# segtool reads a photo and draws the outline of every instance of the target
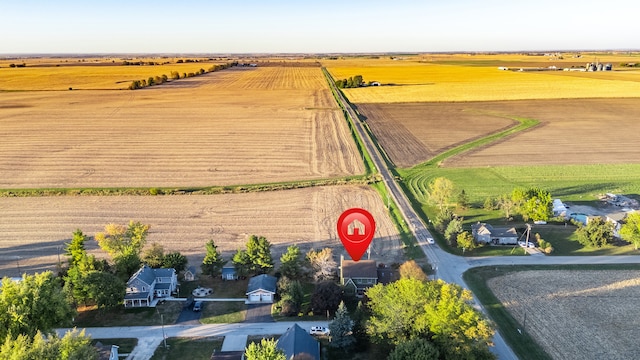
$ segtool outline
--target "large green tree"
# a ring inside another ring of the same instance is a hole
[[[179,252],[175,251],[176,252],[171,252],[167,254],[163,257],[162,266],[164,268],[172,268],[176,270],[176,272],[180,272],[185,270],[188,263],[188,258]]]
[[[209,240],[205,245],[205,256],[201,265],[201,269],[203,274],[213,276],[219,276],[223,267],[227,262],[222,258],[221,254],[218,250],[213,240]]]
[[[602,247],[612,242],[614,235],[614,227],[613,223],[607,221],[599,216],[594,218],[590,218],[587,224],[579,227],[576,231],[578,240],[583,246]]]
[[[456,359],[473,358],[472,354],[488,352],[488,346],[493,335],[493,330],[489,322],[475,309],[470,304],[472,297],[471,293],[454,284],[449,284],[442,281],[421,281],[414,279],[401,279],[387,285],[378,284],[367,290],[371,315],[367,329],[372,341],[385,345],[395,345],[418,338],[431,339],[445,359]]]
[[[261,236],[251,235],[246,245],[246,251],[251,262],[249,270],[255,273],[259,273],[261,274],[266,273],[273,268],[274,262],[271,253],[271,245],[265,237]]]
[[[439,360],[439,351],[434,345],[427,340],[422,338],[418,338],[398,344],[396,347],[390,354],[387,360]]]
[[[303,259],[299,247],[296,245],[292,245],[287,248],[287,250],[280,258],[280,264],[281,262],[280,270],[281,274],[292,279],[300,279],[303,275]]]
[[[287,360],[284,351],[278,348],[277,347],[277,342],[273,339],[263,339],[258,343],[252,342],[245,350],[245,360]]]
[[[465,231],[459,234],[458,234],[456,239],[457,243],[457,247],[462,249],[463,253],[468,250],[468,251],[472,251],[476,248],[476,244],[474,239],[472,235],[467,231]]]
[[[553,201],[550,192],[546,190],[538,188],[530,188],[526,190],[520,189],[514,189],[512,193],[512,201],[517,207],[518,211],[526,222],[530,219],[534,221],[547,221],[553,216]]]
[[[146,242],[149,226],[138,222],[130,221],[128,226],[116,224],[109,224],[105,226],[105,231],[97,233],[95,237],[100,247],[111,256],[115,264],[116,274],[124,280],[128,279],[133,273],[139,269],[142,262],[140,255],[143,248]]]
[[[95,237],[100,247],[105,251],[113,258],[134,254],[139,255],[146,242],[149,226],[138,222],[130,221],[129,225],[125,226],[117,224],[109,224],[105,226],[105,231],[97,233]]]
[[[637,250],[640,245],[640,213],[631,213],[626,216],[625,223],[621,227],[619,232],[622,239],[629,242],[634,245],[636,250]]]
[[[149,247],[144,250],[142,256],[141,260],[147,265],[152,268],[158,268],[162,267],[164,258],[165,257],[164,250],[163,246],[153,241]]]
[[[432,181],[429,185],[429,189],[428,194],[431,201],[438,205],[439,209],[442,210],[447,204],[452,195],[454,190],[454,186],[452,182],[448,179],[443,177],[438,177]]]
[[[87,300],[95,303],[99,309],[114,308],[122,303],[126,292],[126,284],[118,277],[110,273],[97,271],[91,271],[83,277],[81,284]]]
[[[39,330],[47,334],[56,327],[62,327],[70,325],[75,311],[67,300],[59,280],[48,271],[31,275],[23,275],[21,282],[15,282],[8,278],[3,278],[0,294],[0,339],[4,339],[8,336],[14,338],[21,334],[32,338]]]
[[[61,338],[54,334],[44,336],[41,332],[37,332],[33,338],[25,335],[20,335],[14,339],[10,337],[5,338],[4,343],[0,343],[0,359],[23,360],[94,360],[100,358],[97,349],[92,345],[90,337],[84,335],[84,331],[80,332],[74,330],[68,332]]]

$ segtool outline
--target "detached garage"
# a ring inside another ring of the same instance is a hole
[[[248,298],[248,303],[273,303],[276,291],[276,287],[277,279],[269,275],[264,274],[252,277],[249,281],[248,288],[246,294]]]

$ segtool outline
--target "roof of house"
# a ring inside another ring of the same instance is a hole
[[[493,237],[517,237],[518,235],[515,227],[493,227],[492,225],[484,223],[478,223],[472,225],[472,230],[475,234],[480,235],[489,235]]]
[[[130,284],[135,281],[140,281],[148,285],[149,287],[155,281],[156,277],[156,275],[152,268],[151,268],[146,265],[142,266],[137,272],[133,274],[127,283],[128,284]]]
[[[236,272],[236,271],[235,267],[231,266],[229,267],[223,267],[221,273],[224,274],[235,274]]]
[[[375,260],[361,260],[359,261],[347,260],[341,259],[341,276],[344,278],[377,278],[377,269]]]
[[[491,236],[494,237],[518,237],[517,231],[516,231],[515,227],[506,228],[500,227],[495,227],[491,232]]]
[[[194,275],[196,274],[197,270],[195,266],[189,266],[186,270],[186,272],[189,272]]]
[[[246,295],[247,294],[260,290],[271,292],[275,294],[276,292],[276,286],[277,280],[275,277],[265,274],[252,277],[249,281]]]
[[[156,269],[153,269],[153,271],[155,275],[156,279],[158,277],[172,277],[175,273],[175,269],[171,268],[160,268]]]
[[[291,359],[295,356],[302,354],[308,354],[317,360],[320,360],[320,349],[318,341],[316,340],[297,324],[295,324],[285,332],[278,340],[276,346],[284,351],[287,359]]]
[[[378,282],[384,284],[388,284],[395,281],[399,279],[399,275],[397,271],[390,267],[380,267],[378,268],[377,269],[377,274]]]

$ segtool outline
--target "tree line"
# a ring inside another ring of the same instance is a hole
[[[167,82],[171,80],[177,80],[202,75],[208,73],[226,69],[234,65],[234,63],[228,63],[224,64],[215,64],[211,66],[207,69],[201,68],[195,72],[186,72],[180,73],[177,71],[171,71],[169,77],[165,74],[158,76],[152,77],[154,76],[149,77],[146,79],[136,80],[132,81],[128,88],[130,90],[134,90],[156,85],[160,85]]]

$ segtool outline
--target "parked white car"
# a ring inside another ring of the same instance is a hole
[[[313,326],[312,328],[311,326],[310,333],[312,335],[329,335],[330,332],[328,328],[320,326]]]

